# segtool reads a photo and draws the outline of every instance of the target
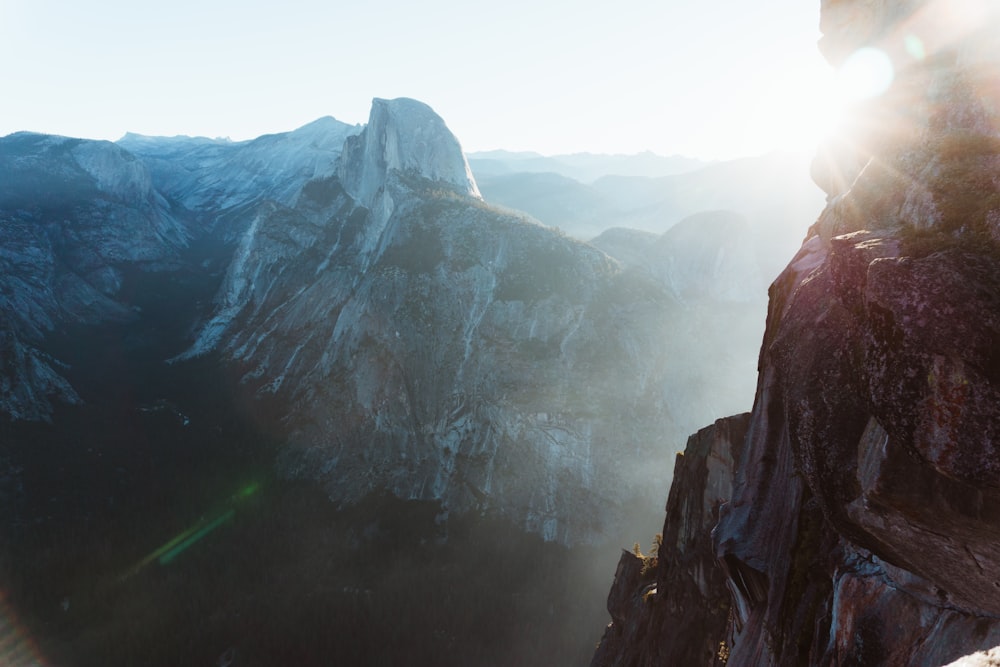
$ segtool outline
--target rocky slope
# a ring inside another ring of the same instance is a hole
[[[131,319],[138,316],[121,293],[128,270],[161,270],[178,265],[180,252],[188,245],[192,231],[172,214],[164,198],[153,188],[150,173],[141,161],[112,143],[21,133],[0,138],[0,393],[0,411],[21,420],[47,418],[55,401],[76,402],[79,396],[64,378],[60,363],[44,350],[43,338],[61,324],[93,324]]]
[[[865,44],[885,50],[896,64],[896,80],[888,92],[859,109],[853,135],[818,160],[813,173],[830,195],[830,202],[798,254],[772,286],[755,403],[743,444],[727,450],[735,462],[733,487],[714,522],[702,502],[701,519],[711,528],[716,573],[724,576],[730,620],[725,631],[706,623],[684,649],[703,657],[685,664],[775,665],[943,665],[971,652],[1000,644],[1000,587],[996,557],[1000,455],[997,451],[1000,278],[1000,100],[995,86],[1000,60],[991,42],[1000,16],[989,4],[970,2],[964,13],[953,13],[940,2],[824,2],[822,51],[835,63]],[[630,605],[610,604],[614,622],[593,664],[651,664],[679,640],[661,631],[677,594],[712,579],[699,571],[669,583],[671,571],[657,572],[656,592],[641,603],[634,599],[644,582],[630,574],[625,557],[610,600],[631,600]],[[695,504],[703,492],[698,480],[679,475],[671,492]],[[701,589],[690,608],[709,605],[723,592],[717,581]],[[678,553],[665,538],[661,561]],[[676,518],[668,513],[665,536],[675,529]]]
[[[292,208],[274,204],[261,210],[240,243],[226,277],[216,310],[183,360],[216,349],[239,366],[245,385],[276,408],[279,429],[290,438],[283,465],[290,474],[322,479],[332,498],[350,503],[377,489],[388,489],[401,498],[442,499],[451,510],[499,511],[551,539],[573,542],[595,539],[617,524],[670,474],[669,466],[650,466],[669,437],[692,427],[694,417],[719,404],[740,404],[735,391],[717,391],[707,370],[728,371],[730,356],[713,352],[718,336],[691,336],[680,295],[644,272],[628,270],[597,249],[483,204],[457,141],[430,108],[411,100],[376,101],[364,132],[348,138],[335,176],[309,182]],[[690,360],[716,358],[708,370]]]
[[[748,407],[755,342],[743,330],[759,326],[764,304],[744,299],[758,277],[738,219],[694,220],[665,236],[659,254],[639,262],[609,247],[609,253],[484,203],[457,140],[430,107],[410,99],[376,100],[364,129],[325,118],[294,131],[245,142],[129,135],[116,144],[16,134],[0,140],[2,243],[2,413],[17,420],[47,418],[56,405],[91,400],[107,389],[98,359],[73,341],[100,339],[113,364],[141,364],[143,377],[187,377],[183,364],[237,380],[263,434],[286,444],[280,465],[287,475],[319,480],[336,501],[350,504],[374,492],[389,491],[402,498],[441,501],[450,510],[498,513],[547,538],[572,543],[630,532],[624,521],[665,485],[672,468],[661,452],[712,415]],[[194,407],[185,397],[201,395],[195,387],[173,386],[176,396],[145,396],[157,383],[146,383],[142,397],[123,398],[122,412],[158,405]],[[214,300],[204,296],[221,283]]]
[[[291,132],[262,136],[250,141],[234,142],[224,139],[181,137],[149,137],[128,133],[117,143],[148,165],[154,185],[175,207],[199,221],[199,226],[224,241],[233,242],[242,234],[253,215],[253,207],[267,201],[274,201],[284,205],[292,204],[305,182],[334,174],[346,138],[360,132],[362,128],[324,117]]]

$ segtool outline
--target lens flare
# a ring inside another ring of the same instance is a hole
[[[126,579],[134,575],[155,561],[162,565],[168,565],[184,552],[215,530],[235,517],[235,507],[230,506],[227,510],[218,513],[207,519],[202,519],[186,530],[177,535],[136,563],[121,579]],[[229,498],[229,504],[232,505],[252,496],[259,491],[261,485],[257,482],[253,482],[241,488]]]
[[[166,565],[171,562],[178,556],[213,531],[231,519],[235,516],[235,510],[231,509],[214,519],[194,529],[188,537],[178,542],[177,539],[170,541],[176,545],[162,553],[157,559],[160,565]]]
[[[917,61],[923,61],[926,57],[926,49],[923,41],[917,36],[911,33],[905,36],[904,41],[904,47],[907,53]]]
[[[865,47],[853,53],[843,64],[837,74],[837,82],[839,90],[845,99],[857,102],[876,97],[886,92],[892,84],[895,76],[895,69],[891,60],[885,52],[879,49],[871,47]]]
[[[4,594],[0,590],[0,665],[7,667],[44,667],[49,664],[42,657],[36,642],[32,639],[26,628],[20,623],[7,603]]]

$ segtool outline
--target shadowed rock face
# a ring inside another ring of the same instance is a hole
[[[112,143],[18,132],[0,139],[0,413],[19,419],[48,419],[56,402],[78,403],[78,395],[63,376],[64,367],[43,350],[43,338],[60,324],[95,324],[132,319],[137,314],[120,297],[125,271],[138,266],[154,271],[177,265],[180,251],[189,243],[190,231],[172,215],[162,196],[152,186],[149,170],[136,157]]]
[[[995,81],[1000,68],[995,50],[985,48],[986,26],[996,26],[996,9],[984,2],[959,8],[938,2],[825,3],[824,52],[831,56],[866,44],[884,50],[896,63],[896,80],[888,92],[857,112],[865,127],[848,154],[825,164],[839,175],[824,182],[831,199],[803,249],[773,286],[757,401],[732,504],[723,513],[715,534],[720,558],[727,566],[737,604],[731,664],[793,664],[802,659],[818,664],[939,664],[964,652],[999,642],[1000,587],[994,555],[1000,521],[997,509],[1000,457],[995,442],[1000,406],[995,356],[1000,334],[1000,272],[996,242],[1000,217],[1000,130]],[[835,545],[824,573],[803,569],[811,550],[803,546],[810,507],[823,514],[818,544]],[[761,595],[741,590],[736,582],[748,571],[763,582]],[[916,39],[926,45],[923,59],[900,46]],[[796,617],[813,618],[813,627],[796,630]],[[789,594],[797,582],[804,582],[804,592]]]
[[[1000,121],[1000,56],[991,39],[1000,23],[993,2],[824,2],[822,51],[838,62],[862,45],[884,49],[896,66],[895,83],[884,95],[857,109],[853,132],[818,158],[813,171],[830,201],[799,252],[772,286],[755,405],[734,474],[733,494],[713,530],[716,556],[731,596],[732,623],[721,637],[729,665],[942,665],[971,652],[1000,644],[1000,566],[995,551],[1000,537],[1000,457],[996,438],[1000,415],[1000,375],[996,359],[1000,341]],[[627,652],[594,664],[643,664]]]
[[[749,415],[744,414],[720,420],[689,438],[685,451],[677,456],[661,541],[655,557],[642,558],[631,552],[622,553],[608,601],[608,610],[612,618],[593,661],[594,665],[632,665],[639,667],[712,664],[719,656],[729,614],[729,599],[722,570],[717,566],[710,533],[718,518],[719,507],[732,496],[734,457],[738,459],[747,430]]]

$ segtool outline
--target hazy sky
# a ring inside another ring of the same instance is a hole
[[[830,74],[817,52],[819,0],[619,0],[400,1],[222,0],[0,0],[0,136],[22,129],[94,138],[117,139],[127,130],[146,134],[228,136],[236,140],[293,129],[326,114],[351,123],[365,123],[372,97],[415,97],[433,106],[469,151],[502,148],[546,153],[651,151],[721,159],[810,143]]]

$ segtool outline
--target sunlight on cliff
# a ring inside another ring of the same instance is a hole
[[[995,36],[1000,25],[1000,5],[984,0],[933,0],[915,10],[893,28],[877,36],[864,46],[861,34],[848,34],[838,42],[823,38],[819,48],[838,71],[826,95],[825,112],[832,122],[827,125],[812,171],[814,181],[830,196],[847,191],[880,145],[888,140],[901,145],[918,137],[936,99],[947,92],[939,86],[928,89],[927,77],[955,60],[965,64],[969,85],[992,107],[1000,107],[1000,84],[989,73],[1000,57]],[[828,19],[830,29],[840,21],[850,21],[858,17],[847,14]],[[851,12],[851,5],[845,5],[845,12]],[[984,125],[977,132],[987,132]]]

